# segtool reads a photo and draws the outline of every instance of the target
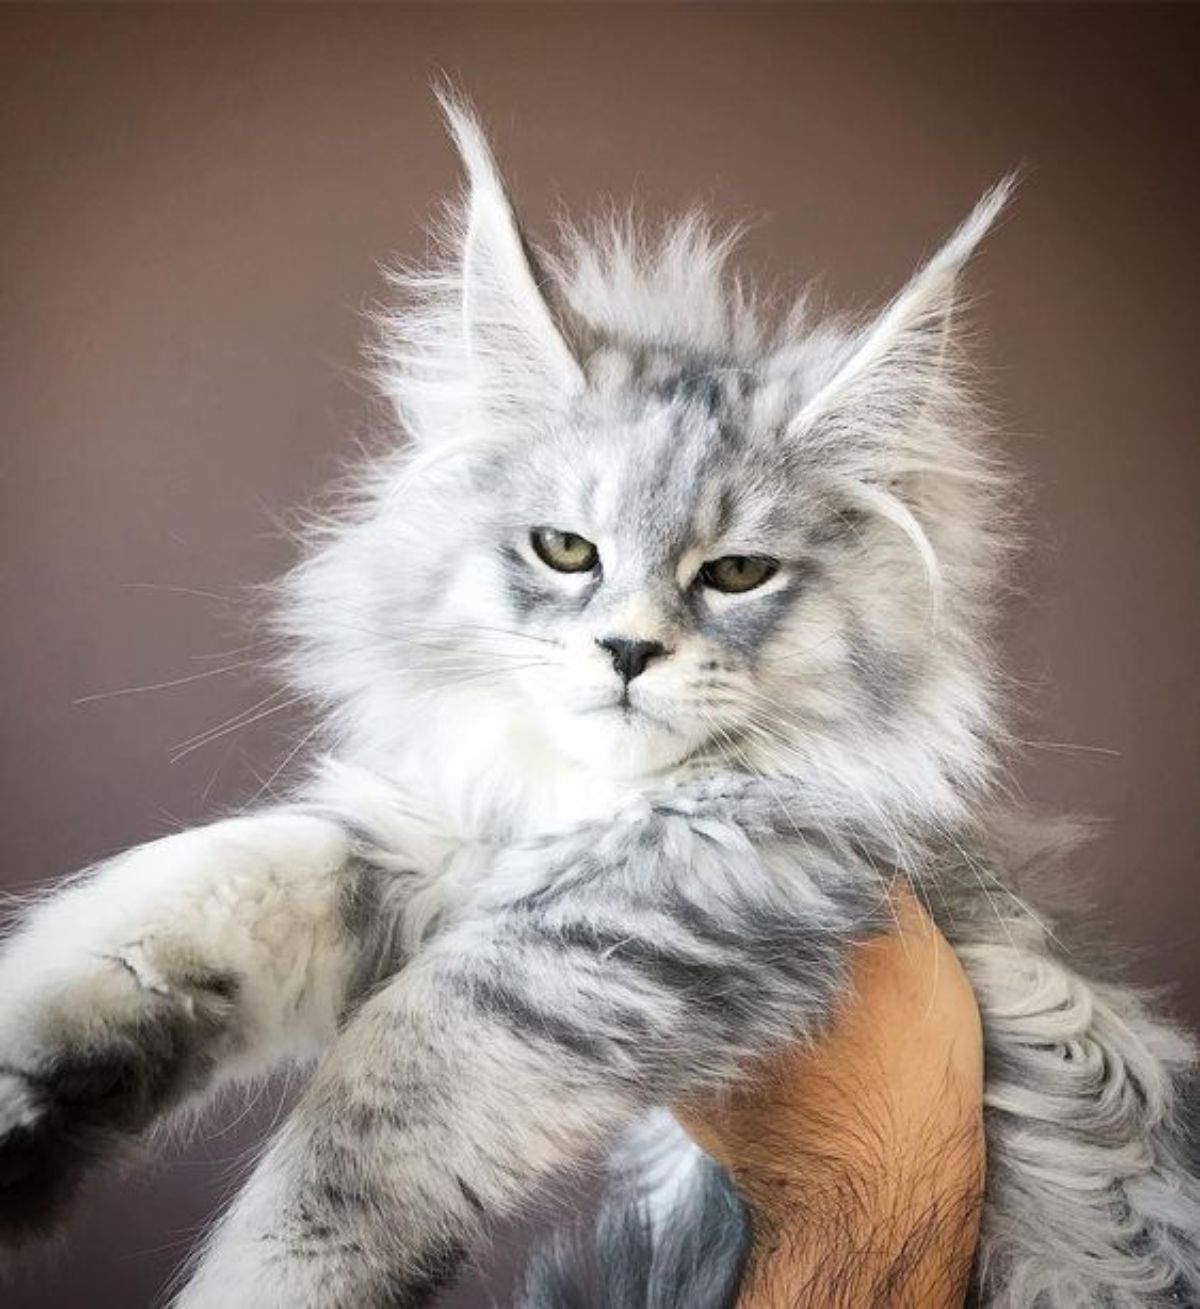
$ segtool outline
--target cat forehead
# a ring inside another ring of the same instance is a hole
[[[791,455],[779,426],[764,422],[754,380],[746,370],[676,367],[659,366],[626,376],[621,387],[597,388],[581,398],[571,413],[515,455],[508,482],[515,494],[509,506],[516,512],[531,513],[549,525],[658,543],[665,551],[734,534],[751,537],[781,532],[802,513],[802,490],[791,477]]]

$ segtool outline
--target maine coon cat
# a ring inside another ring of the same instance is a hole
[[[800,308],[775,323],[725,270],[728,245],[695,217],[647,238],[631,220],[567,233],[559,256],[535,255],[524,241],[480,130],[465,108],[446,104],[469,180],[440,268],[404,276],[405,304],[385,325],[380,371],[408,439],[372,463],[281,590],[290,677],[324,715],[325,750],[288,803],[166,838],[109,861],[35,905],[14,926],[0,956],[0,1234],[16,1243],[53,1223],[83,1174],[169,1112],[285,1061],[320,1057],[297,1107],[214,1232],[175,1303],[182,1309],[403,1309],[431,1302],[503,1214],[512,1213],[576,1160],[630,1128],[674,1152],[669,1189],[641,1179],[626,1147],[616,1185],[645,1218],[641,1254],[607,1302],[694,1308],[732,1303],[741,1241],[722,1178],[671,1126],[660,1107],[735,1078],[751,1057],[820,1031],[844,985],[848,950],[889,927],[889,882],[912,878],[968,969],[986,1023],[989,1174],[975,1289],[978,1303],[1010,1309],[1200,1304],[1200,1193],[1184,1117],[1193,1046],[1130,990],[1086,979],[1014,888],[1052,850],[996,797],[1001,729],[988,625],[1007,544],[1004,477],[988,451],[963,386],[955,307],[961,269],[1006,198],[998,187],[872,322],[814,324]],[[543,1265],[528,1286],[531,1304],[571,1304],[570,1270]],[[716,1216],[725,1238],[680,1261],[679,1227]]]

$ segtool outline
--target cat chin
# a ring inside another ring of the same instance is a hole
[[[581,713],[557,713],[552,715],[548,724],[551,737],[559,751],[591,772],[605,777],[628,779],[659,773],[680,763],[703,743],[686,732],[637,714],[628,715],[614,709]]]

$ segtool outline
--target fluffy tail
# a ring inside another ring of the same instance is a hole
[[[985,1116],[988,1152],[987,1181],[976,1272],[975,1303],[990,1309],[1162,1309],[1200,1306],[1200,1161],[1196,1128],[1197,1052],[1190,1037],[1164,1017],[1133,987],[1085,978],[1075,965],[1102,971],[1110,951],[1082,940],[1068,949],[1015,890],[1022,886],[1065,886],[1060,870],[1082,834],[1070,824],[1042,824],[1013,814],[992,816],[970,857],[960,848],[963,864],[944,869],[930,905],[968,972],[979,1005],[985,1036]]]
[[[1043,950],[1022,948],[1020,941],[959,949],[980,1003],[986,1036],[988,1172],[978,1271],[978,1303],[991,1309],[1162,1309],[1200,1306],[1200,1181],[1195,1138],[1196,1051],[1183,1033],[1151,1014],[1139,996],[1129,988],[1090,984]]]
[[[750,1220],[726,1173],[689,1141],[664,1111],[651,1115],[622,1146],[614,1161],[613,1175],[595,1224],[560,1232],[532,1258],[515,1309],[734,1309],[750,1244]]]

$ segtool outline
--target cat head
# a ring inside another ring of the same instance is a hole
[[[379,373],[409,439],[366,469],[356,506],[339,517],[289,583],[287,624],[297,643],[292,674],[324,700],[346,745],[383,757],[424,722],[476,722],[482,749],[495,753],[506,734],[596,774],[639,775],[714,755],[757,769],[806,774],[874,803],[943,811],[988,774],[993,723],[987,658],[981,649],[1001,545],[1000,476],[981,448],[962,386],[955,309],[961,268],[1005,201],[1007,186],[996,187],[880,314],[859,326],[812,323],[801,306],[771,326],[727,268],[730,243],[695,215],[648,236],[626,217],[588,231],[566,229],[558,255],[537,254],[523,235],[483,134],[462,104],[446,99],[445,110],[466,169],[466,191],[447,231],[443,265],[402,274],[403,306],[384,320]]]

